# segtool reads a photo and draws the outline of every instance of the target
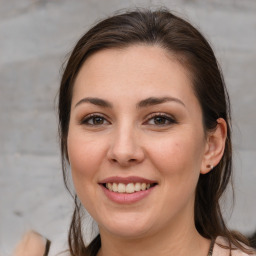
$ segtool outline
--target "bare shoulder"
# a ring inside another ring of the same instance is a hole
[[[221,237],[217,237],[213,250],[213,252],[212,256],[230,256],[230,250],[224,248],[219,245],[221,245],[225,246],[228,245],[227,240],[225,238]],[[231,251],[231,256],[256,256],[256,252],[253,253],[255,254],[248,254],[244,252],[239,249],[235,249]]]
[[[14,256],[40,256],[47,255],[48,253],[49,248],[49,244],[48,240],[39,234],[33,231],[28,231],[23,237],[17,246],[14,253]]]

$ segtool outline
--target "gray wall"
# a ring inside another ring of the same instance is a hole
[[[72,208],[72,201],[64,188],[62,180],[58,144],[56,114],[54,107],[54,98],[58,89],[60,67],[65,57],[81,34],[97,20],[106,16],[118,9],[137,6],[159,6],[164,5],[180,13],[198,27],[211,42],[223,69],[232,102],[233,117],[236,200],[232,218],[227,210],[226,217],[230,226],[248,234],[256,229],[256,173],[255,169],[256,149],[256,116],[255,112],[256,90],[256,0],[199,0],[153,1],[134,0],[126,1],[110,0],[106,1],[80,0],[73,1],[63,0],[0,0],[0,162],[0,255],[9,255],[14,245],[24,231],[32,228],[53,240],[54,247],[51,253],[56,252],[59,246],[63,250]],[[223,202],[229,205],[229,197]]]

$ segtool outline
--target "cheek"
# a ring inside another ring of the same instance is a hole
[[[156,168],[161,175],[161,193],[163,197],[163,203],[166,214],[166,218],[169,218],[170,212],[170,205],[175,205],[172,211],[172,215],[176,213],[187,206],[193,208],[194,196],[200,173],[200,164],[202,157],[202,145],[200,145],[200,141],[190,136],[178,136],[178,135],[156,144],[151,149],[151,158],[155,168]]]
[[[72,174],[75,186],[79,184],[83,185],[83,183],[91,181],[91,179],[95,179],[96,171],[101,163],[103,152],[103,147],[97,144],[97,140],[88,139],[83,136],[79,136],[79,134],[75,134],[71,132],[68,137],[68,150],[69,160],[71,167]]]
[[[153,163],[158,170],[158,171],[162,173],[164,177],[168,178],[172,181],[177,182],[189,182],[189,180],[197,180],[200,172],[200,168],[203,155],[203,143],[200,142],[203,140],[192,136],[184,136],[185,134],[184,132],[182,137],[178,134],[165,138],[165,140],[156,141],[151,144],[150,153],[149,153]]]
[[[75,133],[70,132],[68,139],[68,152],[72,175],[73,182],[75,190],[82,204],[93,216],[95,215],[94,210],[95,205],[94,199],[97,198],[97,194],[95,184],[97,183],[98,179],[97,179],[100,167],[102,163],[103,147],[98,144],[96,139],[89,139],[88,140],[89,136],[85,137],[83,134]]]

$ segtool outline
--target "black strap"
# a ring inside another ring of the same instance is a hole
[[[50,249],[51,241],[47,239],[46,242],[45,251],[43,256],[48,256],[49,251]]]

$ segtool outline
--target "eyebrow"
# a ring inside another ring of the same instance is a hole
[[[147,107],[149,106],[161,104],[167,102],[175,102],[180,104],[184,106],[185,108],[185,104],[179,99],[174,97],[159,97],[161,98],[155,97],[150,97],[146,99],[141,101],[137,104],[137,108]]]
[[[175,102],[180,104],[184,106],[185,108],[185,104],[179,99],[174,97],[150,97],[143,100],[136,104],[137,109],[138,108],[142,108],[155,105],[161,104],[167,102]],[[90,103],[94,105],[106,108],[113,108],[113,105],[109,102],[105,100],[99,98],[93,97],[87,97],[82,99],[77,103],[76,103],[75,107],[83,103]]]
[[[111,108],[113,107],[111,103],[105,100],[98,98],[91,97],[87,97],[82,99],[77,103],[76,103],[75,107],[76,107],[81,104],[84,103],[89,103],[99,106],[106,108]]]

